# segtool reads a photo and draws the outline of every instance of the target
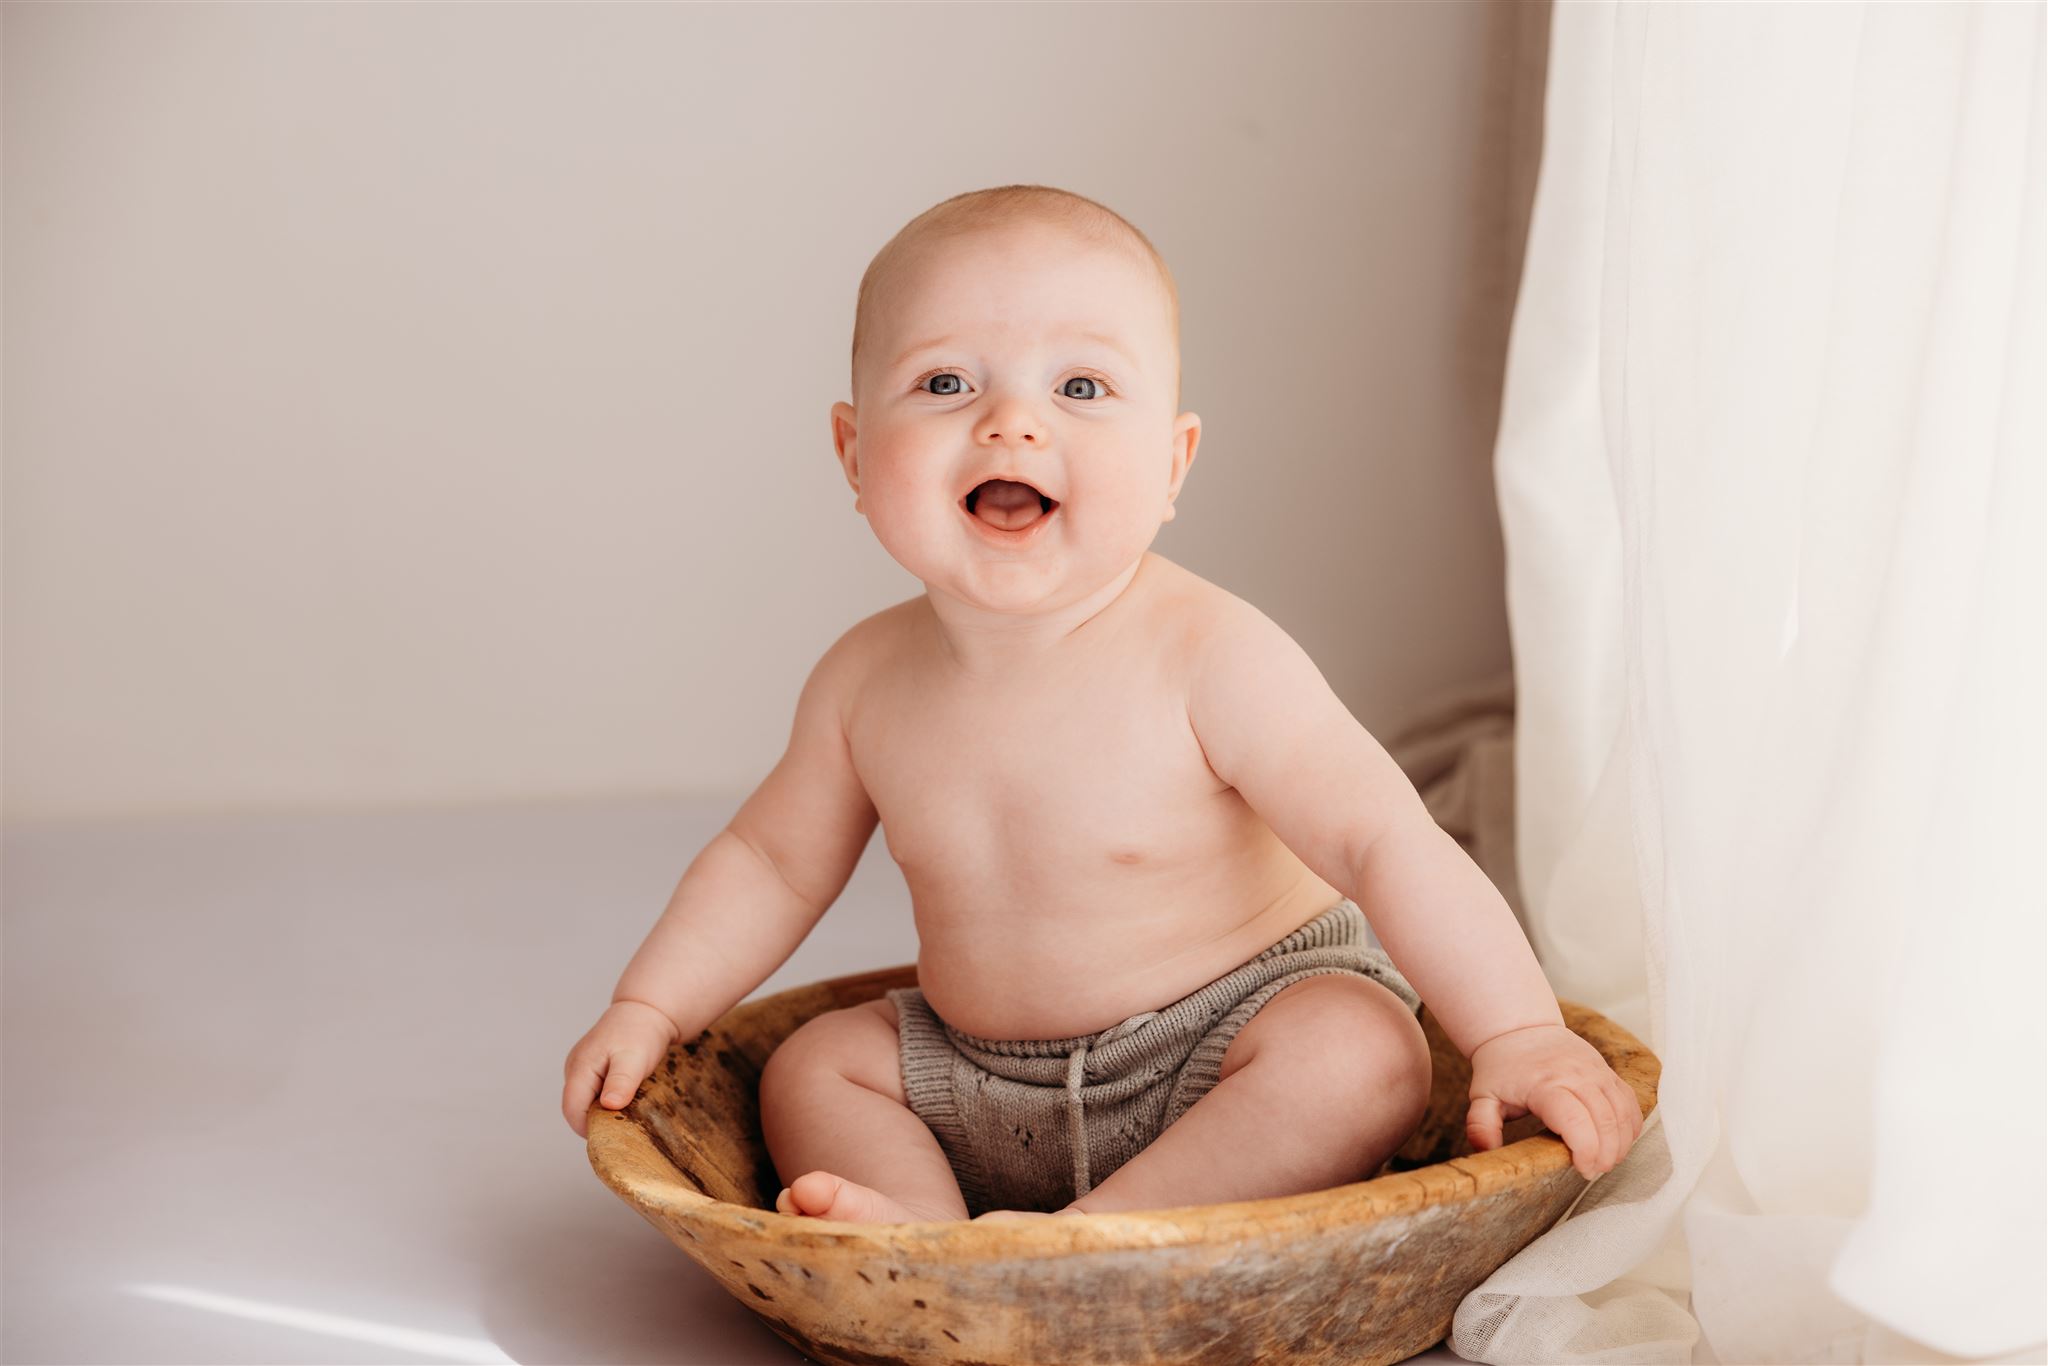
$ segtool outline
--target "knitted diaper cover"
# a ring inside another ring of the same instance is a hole
[[[998,1208],[1052,1212],[1081,1197],[1154,1140],[1218,1082],[1223,1056],[1238,1032],[1272,996],[1293,983],[1321,973],[1358,973],[1379,982],[1419,1013],[1421,998],[1372,939],[1363,912],[1347,897],[1237,968],[1162,1009],[1142,1012],[1096,1034],[1045,1040],[991,1040],[964,1033],[939,1017],[915,985],[886,992],[898,1012],[900,1065],[909,1106],[937,1137],[958,1181],[971,1218]]]

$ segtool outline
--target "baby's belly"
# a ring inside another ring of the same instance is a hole
[[[1051,1039],[1098,1032],[1141,1012],[1162,1008],[1224,975],[1333,905],[1342,895],[1275,840],[1267,856],[1069,885],[1051,881],[1027,889],[986,886],[966,892],[954,887],[911,888],[919,938],[918,981],[931,1008],[960,1031],[992,1039]]]

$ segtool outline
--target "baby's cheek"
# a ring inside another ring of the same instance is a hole
[[[940,508],[936,517],[930,510],[917,508],[909,500],[886,489],[871,494],[864,488],[862,499],[870,529],[893,559],[919,577],[925,576],[919,571],[928,567],[938,550],[937,543],[945,528],[945,508]]]

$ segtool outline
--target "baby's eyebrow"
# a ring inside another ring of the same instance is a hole
[[[1099,343],[1116,353],[1135,368],[1139,364],[1117,339],[1105,334],[1089,331],[1075,331],[1067,334],[1077,339]],[[924,351],[951,344],[959,340],[958,335],[948,335],[916,344],[901,353],[891,365],[891,370],[900,367],[913,357]]]

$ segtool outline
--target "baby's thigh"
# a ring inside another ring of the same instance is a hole
[[[835,1075],[907,1105],[901,1074],[897,1016],[893,1004],[885,997],[818,1014],[790,1033],[772,1053],[760,1079],[764,1100],[774,1090],[784,1086],[802,1087]]]
[[[1334,1093],[1373,1094],[1415,1105],[1426,1104],[1431,1082],[1431,1060],[1427,1037],[1413,1011],[1393,992],[1367,976],[1349,973],[1321,973],[1294,983],[1276,993],[1240,1029],[1222,1058],[1220,1074],[1223,1078],[1261,1056],[1263,1068],[1284,1070],[1304,1084]]]

